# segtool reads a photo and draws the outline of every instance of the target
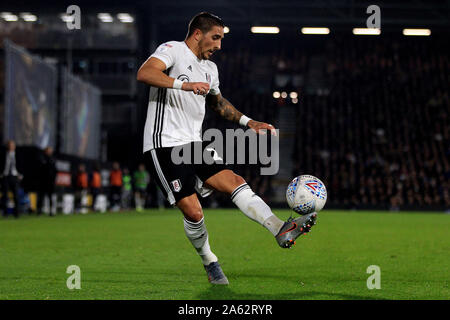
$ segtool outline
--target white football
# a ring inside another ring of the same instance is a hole
[[[327,199],[327,191],[325,186],[321,180],[316,177],[309,175],[302,175],[293,179],[288,186],[286,193],[286,197],[289,207],[299,214],[302,215],[308,214],[314,212],[318,212],[323,209]]]

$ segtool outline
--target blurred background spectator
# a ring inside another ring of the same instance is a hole
[[[110,206],[112,211],[116,211],[120,210],[121,199],[122,191],[123,180],[122,179],[122,172],[120,168],[120,164],[118,162],[114,162],[112,166],[112,169],[110,173]]]
[[[145,165],[141,163],[138,167],[138,170],[135,171],[133,177],[135,196],[135,206],[137,211],[142,211],[145,207],[147,196],[147,187],[150,181],[149,173],[146,170]]]
[[[122,179],[123,186],[122,190],[121,201],[121,207],[126,210],[131,208],[132,196],[133,196],[132,183],[132,178],[128,168],[126,166],[123,170]]]
[[[40,179],[39,188],[37,194],[37,213],[38,215],[42,214],[42,208],[44,201],[45,197],[47,197],[49,202],[49,215],[52,216],[56,213],[56,203],[54,203],[54,198],[53,196],[55,189],[56,168],[55,161],[53,157],[53,148],[47,146],[40,155],[39,160],[39,171]]]
[[[78,166],[78,171],[76,172],[75,195],[75,212],[78,213],[83,213],[83,214],[87,213],[87,203],[88,181],[88,173],[86,172],[86,168],[85,164],[81,163]]]
[[[96,204],[97,196],[100,194],[101,190],[101,180],[100,167],[98,163],[95,163],[91,176],[90,183],[92,199],[92,205],[91,207],[93,211],[96,211]]]
[[[6,148],[2,148],[0,155],[0,162],[2,185],[2,205],[3,215],[6,217],[8,214],[8,204],[9,192],[13,193],[12,194],[13,206],[12,212],[17,219],[20,213],[19,204],[19,184],[23,177],[21,173],[23,164],[22,163],[20,152],[16,153],[16,146],[14,140],[9,140],[6,144]]]

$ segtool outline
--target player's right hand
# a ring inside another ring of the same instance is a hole
[[[200,95],[205,95],[208,93],[209,89],[209,84],[204,82],[183,82],[182,89],[182,90],[187,91],[191,91],[195,94]]]

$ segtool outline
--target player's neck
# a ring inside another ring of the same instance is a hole
[[[197,58],[201,60],[202,59],[201,56],[200,52],[201,52],[199,47],[196,41],[190,38],[189,38],[185,40],[184,41],[188,47],[194,54]]]

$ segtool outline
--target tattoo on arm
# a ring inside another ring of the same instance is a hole
[[[222,117],[228,120],[238,123],[240,119],[243,114],[239,111],[226,99],[222,97],[220,97],[215,103],[211,103],[210,105],[214,111],[215,111]]]

